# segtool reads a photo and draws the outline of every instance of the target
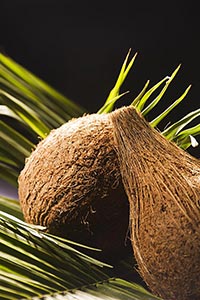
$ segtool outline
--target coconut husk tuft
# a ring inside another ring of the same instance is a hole
[[[111,119],[113,126],[114,138],[116,150],[123,182],[130,204],[131,238],[135,257],[137,261],[140,274],[152,291],[166,300],[200,300],[200,161],[179,148],[173,143],[168,141],[156,130],[151,128],[147,121],[132,107],[126,107],[115,111],[111,115]]]
[[[123,187],[117,157],[113,145],[113,135],[112,126],[108,115],[91,114],[77,119],[73,119],[59,128],[52,131],[45,139],[40,142],[30,156],[26,161],[25,166],[19,177],[19,197],[21,206],[25,219],[29,223],[46,226],[48,232],[91,246],[102,249],[102,254],[97,258],[119,258],[124,252],[129,251],[129,246],[126,247],[126,233],[128,229],[129,215],[129,206],[126,194]]]

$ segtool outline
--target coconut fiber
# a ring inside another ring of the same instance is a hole
[[[114,140],[122,178],[125,189],[127,193],[130,205],[131,237],[135,257],[137,261],[140,274],[152,291],[166,300],[200,300],[200,161],[179,148],[173,143],[168,141],[156,130],[151,128],[141,115],[137,113],[133,107],[126,107],[116,111],[110,115],[113,124]]]
[[[115,150],[113,146],[113,132],[110,120],[109,115],[90,114],[70,121],[58,128],[52,131],[45,139],[40,142],[30,156],[26,161],[25,166],[19,177],[19,196],[20,202],[25,219],[29,223],[42,225],[46,227],[48,232],[103,250],[102,252],[92,252],[92,255],[102,259],[119,259],[124,253],[131,251],[131,245],[126,246],[126,234],[129,226],[129,205],[126,194],[123,187],[117,158]]]

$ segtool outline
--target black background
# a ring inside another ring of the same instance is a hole
[[[122,105],[133,99],[142,88],[147,79],[151,80],[152,85],[167,75],[171,74],[178,64],[182,64],[181,69],[161,104],[155,110],[155,115],[179,96],[190,83],[192,88],[184,102],[171,114],[165,122],[171,122],[177,120],[188,112],[200,107],[199,96],[200,71],[199,14],[198,8],[194,6],[194,1],[187,2],[169,1],[97,1],[25,0],[1,1],[0,22],[0,50],[43,79],[71,99],[84,107],[91,112],[95,112],[102,105],[115,81],[122,63],[129,49],[132,48],[132,55],[138,51],[137,60],[124,86],[123,91],[129,90],[132,92],[120,102]],[[193,152],[196,156],[200,155],[197,147]]]

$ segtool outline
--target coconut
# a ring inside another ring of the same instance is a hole
[[[193,157],[186,152],[177,147],[174,143],[168,141],[156,130],[150,127],[147,121],[132,107],[128,107],[117,110],[110,116],[113,126],[115,148],[118,158],[123,183],[128,196],[130,208],[131,238],[135,257],[137,261],[139,272],[152,291],[166,300],[200,300],[200,164],[199,160]]]
[[[32,153],[26,161],[25,166],[19,177],[19,197],[21,206],[26,222],[39,225],[45,226],[48,232],[54,234],[91,246],[102,249],[102,254],[97,257],[103,259],[117,258],[121,257],[126,251],[130,251],[129,240],[126,240],[129,218],[129,204],[122,183],[117,156],[113,144],[113,131],[109,115],[90,114],[70,121],[58,128],[51,131],[49,135],[37,145],[36,149]]]

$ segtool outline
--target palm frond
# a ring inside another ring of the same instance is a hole
[[[23,215],[20,206],[19,201],[16,199],[12,199],[4,196],[0,196],[0,211],[1,211],[5,213],[9,214],[21,220],[23,220]]]
[[[191,84],[178,99],[174,101],[173,102],[171,105],[153,120],[150,123],[152,127],[156,127],[172,110],[185,98],[189,91],[191,87]]]
[[[72,117],[77,117],[83,114],[85,110],[58,92],[43,81],[5,55],[0,54],[0,72],[1,76],[0,85],[1,89],[10,94],[17,97],[24,103],[29,103],[29,105],[32,109],[40,114],[44,111],[47,116],[49,112],[51,118],[52,116],[52,121],[60,115],[61,122],[66,121]],[[60,123],[58,120],[58,125]]]
[[[44,138],[52,128],[55,128],[66,122],[73,117],[81,116],[85,110],[68,99],[55,90],[43,81],[9,58],[0,53],[0,172],[0,177],[13,185],[17,186],[17,177],[24,164],[25,158],[29,156],[35,145],[39,141],[39,137]],[[12,127],[14,123],[16,130]]]
[[[127,76],[133,65],[137,55],[137,52],[128,64],[128,60],[130,55],[130,51],[131,51],[130,49],[123,63],[119,74],[115,84],[113,88],[111,90],[106,100],[104,105],[101,109],[101,113],[107,113],[112,111],[115,103],[117,99],[121,98],[122,95],[119,95],[120,89],[124,82]],[[113,99],[115,99],[114,103],[113,100]]]
[[[147,115],[159,102],[162,98],[167,90],[169,86],[175,77],[178,72],[180,68],[180,65],[179,65],[172,74],[172,75],[168,77],[167,75],[164,79],[165,81],[167,78],[167,81],[166,81],[164,86],[161,91],[155,99],[143,110],[142,111],[143,116]],[[142,97],[145,98],[145,97],[146,96]],[[147,99],[149,98],[147,97],[146,97]]]
[[[157,300],[161,299],[153,295],[140,286],[136,284],[128,282],[122,279],[116,278],[112,278],[86,287],[84,287],[80,290],[70,290],[66,292],[59,293],[55,293],[51,295],[44,295],[41,299],[47,300],[105,300]],[[40,297],[33,297],[32,300],[41,300]]]
[[[164,130],[162,133],[167,139],[172,140],[176,140],[176,139],[178,135],[180,136],[182,129],[186,127],[190,122],[194,120],[198,117],[200,116],[200,109],[194,110],[196,111],[191,112]],[[188,134],[188,137],[194,130],[194,128],[190,129],[188,129],[188,130],[184,132],[185,138]],[[199,126],[196,126],[195,129],[195,135],[197,135],[199,134],[198,129],[199,131]]]
[[[192,143],[194,148],[195,147],[198,146],[198,143],[194,137],[194,136],[199,135],[200,128],[200,124],[197,124],[197,125],[187,129],[183,130],[176,135],[176,137],[174,137],[174,139],[177,145],[179,145],[183,150],[187,149]]]
[[[0,291],[1,299],[20,299],[24,298],[43,299],[60,299],[61,293],[65,295],[63,299],[70,299],[73,295],[79,299],[84,296],[93,299],[105,299],[112,296],[112,299],[141,299],[159,299],[152,295],[140,286],[118,278],[109,277],[107,269],[111,267],[83,253],[84,249],[96,250],[55,236],[49,235],[43,232],[44,227],[38,226],[28,225],[21,220],[4,212],[0,212],[0,242],[1,246],[0,265]]]
[[[140,98],[138,96],[136,97],[137,101],[137,103],[135,99],[132,104],[133,105],[134,105],[137,110],[141,112],[143,111],[144,113],[145,109],[144,111],[143,109],[147,101],[154,92],[158,90],[159,87],[169,79],[169,77],[167,76],[161,80],[151,88]],[[152,101],[155,102],[155,101],[156,100]],[[156,97],[155,99],[157,99]]]
[[[0,212],[0,231],[1,255],[0,259],[1,263],[0,267],[0,271],[2,271],[6,281],[5,285],[8,286],[6,278],[10,279],[10,274],[15,274],[24,287],[23,294],[25,291],[25,287],[29,285],[32,282],[37,283],[37,286],[43,285],[48,292],[56,291],[66,289],[72,289],[76,287],[103,280],[107,278],[100,269],[105,265],[72,248],[69,241],[64,243],[57,238],[46,234],[41,231],[43,228],[39,226],[32,226],[27,224],[13,216],[3,212]],[[33,296],[34,294],[30,294],[27,292],[26,296]],[[5,284],[1,283],[0,291]],[[102,267],[96,269],[94,265]],[[26,282],[26,278],[28,278],[28,285]],[[13,289],[15,289],[15,285],[14,283]],[[11,288],[11,283],[8,287]]]
[[[153,109],[163,98],[170,85],[173,81],[179,70],[182,65],[178,65],[178,66],[173,72],[170,76],[165,76],[164,78],[147,90],[149,85],[150,81],[148,80],[141,91],[131,104],[144,116],[148,115]],[[184,138],[179,136],[179,139],[177,136],[178,132],[173,127],[181,123],[182,128],[186,126],[190,122],[199,116],[199,115],[194,112],[192,112],[183,118],[172,126],[163,131],[163,134],[167,139],[172,140],[180,147],[186,150],[190,146],[196,147],[198,144],[193,135],[200,135],[200,127],[198,126],[195,127],[195,134],[193,128],[184,131]],[[116,83],[114,87],[111,91],[103,106],[99,109],[98,114],[111,112],[115,104],[121,97],[125,95],[129,91],[120,94],[120,90],[135,60],[137,53],[134,56],[129,63],[127,62],[131,51],[129,51],[123,64],[118,77]],[[162,120],[179,104],[184,100],[190,89],[192,85],[189,85],[180,97],[172,102],[172,104],[168,107],[161,113],[155,118],[149,122],[152,127],[157,127]],[[163,84],[164,85],[158,95],[151,100],[150,99],[153,94],[158,91]],[[145,108],[145,106],[149,100],[150,102]]]

